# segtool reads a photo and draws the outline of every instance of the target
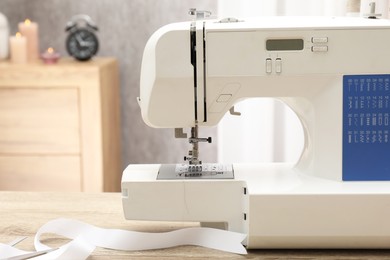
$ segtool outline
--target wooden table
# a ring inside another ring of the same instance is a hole
[[[6,243],[20,236],[30,237],[16,246],[25,250],[33,250],[33,238],[38,228],[50,220],[62,217],[72,218],[105,228],[116,228],[128,230],[152,232],[163,232],[185,227],[197,226],[197,223],[173,223],[130,221],[124,219],[121,202],[121,197],[119,193],[45,193],[23,192],[0,192],[0,242]],[[88,259],[144,259],[148,258],[169,259],[181,259],[185,258],[198,259],[212,258],[247,259],[362,259],[390,259],[390,250],[250,250],[246,256],[232,254],[195,246],[183,246],[173,248],[157,250],[127,252],[97,248]],[[54,235],[44,235],[43,243],[53,246],[58,246],[68,241]]]

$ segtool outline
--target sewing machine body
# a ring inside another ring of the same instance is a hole
[[[193,127],[195,121],[201,126],[215,126],[227,111],[238,102],[249,97],[274,97],[286,103],[298,115],[304,129],[305,143],[300,160],[295,164],[265,164],[247,165],[233,164],[234,179],[204,179],[196,178],[157,180],[160,165],[129,165],[122,177],[123,208],[127,219],[182,221],[198,221],[204,223],[225,223],[227,229],[248,234],[246,245],[250,248],[390,248],[390,205],[389,125],[390,47],[390,20],[347,18],[288,18],[268,18],[229,23],[214,21],[201,21],[169,25],[154,33],[145,48],[141,77],[140,105],[144,121],[152,127],[171,128]],[[196,43],[196,52],[190,52],[192,40]]]

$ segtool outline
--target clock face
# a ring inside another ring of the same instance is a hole
[[[89,60],[92,56],[96,54],[98,49],[98,40],[94,33],[86,29],[78,29],[72,32],[68,37],[66,43],[66,47],[69,54],[77,59],[82,61]]]

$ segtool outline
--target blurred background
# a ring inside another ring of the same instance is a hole
[[[186,1],[174,0],[45,0],[0,0],[0,10],[8,19],[10,27],[10,34],[14,35],[17,31],[18,23],[28,18],[38,23],[39,27],[40,48],[42,52],[50,46],[57,50],[63,55],[67,55],[65,48],[65,41],[67,34],[64,29],[66,24],[75,14],[88,14],[98,26],[99,49],[98,56],[108,56],[115,57],[119,62],[120,71],[121,101],[122,156],[123,168],[130,163],[166,163],[181,162],[187,150],[188,144],[185,139],[175,140],[171,129],[154,129],[146,126],[142,120],[136,97],[139,97],[139,78],[143,49],[148,39],[154,31],[166,24],[193,19],[188,14],[188,10],[195,6],[200,9],[211,10],[214,14],[217,10],[217,0],[192,0]],[[214,162],[216,158],[216,142],[204,151],[204,158]]]

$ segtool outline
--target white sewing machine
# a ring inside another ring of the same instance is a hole
[[[176,137],[184,137],[182,128],[191,128],[190,144],[192,145],[187,164],[169,165],[129,165],[122,175],[122,194],[125,218],[136,220],[183,221],[198,221],[207,226],[214,226],[248,234],[245,244],[248,248],[390,248],[390,143],[389,139],[390,89],[390,20],[355,18],[318,18],[278,17],[278,18],[203,20],[172,24],[159,29],[148,41],[143,56],[139,102],[144,120],[149,126],[159,128],[175,128]],[[250,97],[275,97],[290,106],[300,119],[304,130],[305,144],[300,160],[294,165],[285,163],[220,165],[216,164],[202,164],[199,159],[198,142],[212,140],[198,137],[198,127],[215,126],[228,111],[235,115],[234,103]]]

